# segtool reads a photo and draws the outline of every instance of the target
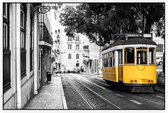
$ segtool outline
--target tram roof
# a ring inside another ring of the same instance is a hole
[[[127,40],[117,40],[113,42],[115,43],[113,43],[108,46],[102,49],[105,50],[109,48],[112,47],[119,45],[128,45],[141,44],[154,45],[156,45],[156,43],[150,39],[139,37],[134,37],[136,38],[132,38]]]

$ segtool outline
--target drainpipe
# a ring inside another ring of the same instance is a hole
[[[20,5],[18,2],[16,5],[16,26],[15,30],[16,34],[15,35],[17,36],[15,36],[17,40],[16,41],[16,74],[17,84],[16,82],[17,86],[17,109],[21,109],[21,65],[20,58],[21,60],[20,55]]]
[[[37,51],[38,45],[38,41],[37,32],[38,34],[37,29],[37,12],[35,12],[34,17],[34,95],[38,94],[37,88],[38,89],[37,87],[38,83],[37,82],[38,68],[38,58],[37,60],[38,56],[38,49]]]

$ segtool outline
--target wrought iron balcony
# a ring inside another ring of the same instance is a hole
[[[44,22],[40,22],[38,23],[39,29],[39,41],[44,41],[52,45],[53,44],[53,40]]]

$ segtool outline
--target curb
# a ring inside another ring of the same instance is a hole
[[[62,85],[62,78],[61,80],[61,88],[62,96],[61,94],[63,103],[63,109],[69,109],[67,107],[67,103],[66,102],[64,93]]]

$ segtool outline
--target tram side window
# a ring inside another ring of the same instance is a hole
[[[104,67],[108,67],[108,63],[107,54],[104,54],[103,57],[103,65]]]
[[[110,55],[109,62],[109,67],[112,67],[112,57]]]
[[[112,52],[110,52],[109,55],[109,67],[112,67]]]
[[[116,66],[115,65],[115,52],[113,50],[112,55],[112,67]]]
[[[137,64],[147,64],[147,53],[146,49],[144,49],[138,50],[138,47],[137,49]]]
[[[102,57],[103,63],[103,67],[105,67],[105,55],[103,53]]]
[[[106,57],[105,62],[105,66],[103,67],[108,67],[108,59]]]
[[[125,63],[134,63],[134,48],[125,48]]]
[[[149,48],[149,64],[154,64],[154,48]]]
[[[111,66],[110,65],[110,62],[109,53],[107,53],[107,67]]]
[[[123,59],[122,50],[119,50],[118,53],[118,62],[119,64],[123,64]]]

